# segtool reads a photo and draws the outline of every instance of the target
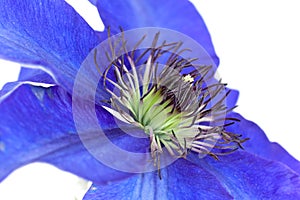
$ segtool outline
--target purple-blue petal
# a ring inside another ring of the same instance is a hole
[[[120,200],[131,199],[148,199],[167,200],[179,199],[177,200],[186,199],[201,199],[214,200],[233,199],[226,190],[215,177],[202,168],[184,159],[180,159],[161,171],[162,180],[159,179],[157,172],[138,174],[120,182],[101,185],[94,184],[86,194],[84,200],[116,199]]]
[[[94,5],[96,5],[98,0],[89,0],[90,3]]]
[[[188,160],[180,159],[161,171],[162,179],[159,179],[157,172],[138,174],[120,182],[109,183],[105,185],[94,184],[86,194],[84,199],[87,200],[91,199],[95,200],[102,199],[179,199],[300,199],[300,179],[299,175],[282,163],[266,160],[258,156],[245,152],[236,152],[226,156],[222,156],[219,161],[209,157],[200,160],[195,154],[191,154]]]
[[[120,27],[125,30],[147,27],[158,27],[165,28],[177,31],[187,35],[197,41],[208,53],[217,65],[219,64],[219,60],[215,52],[210,35],[202,18],[195,8],[192,3],[187,0],[176,1],[176,3],[172,0],[159,1],[155,0],[150,1],[148,0],[98,0],[97,5],[101,18],[105,26],[111,27],[111,32],[114,33],[120,32]]]
[[[60,84],[70,92],[72,91],[73,82],[80,65],[87,55],[99,42],[98,36],[72,7],[62,0],[53,1],[49,0],[2,0],[0,4],[0,58],[32,65],[38,65],[44,67],[53,74]]]
[[[295,171],[300,175],[300,162],[293,157],[283,148],[279,144],[272,142],[270,142],[264,132],[258,125],[253,122],[249,121],[244,118],[239,114],[235,113],[231,113],[228,117],[233,117],[238,119],[242,121],[228,127],[227,126],[227,130],[235,133],[242,134],[244,138],[248,138],[250,139],[243,144],[244,149],[248,152],[255,154],[269,160],[273,160],[278,161],[283,163]]]
[[[62,169],[98,183],[102,183],[123,179],[133,174],[118,171],[106,166],[93,157],[83,144],[81,139],[78,135],[75,127],[72,112],[72,99],[70,95],[61,88],[57,87],[44,88],[27,85],[21,85],[6,98],[1,101],[0,106],[0,141],[1,145],[0,154],[0,181],[4,179],[8,174],[17,168],[26,164],[37,161],[47,162],[56,166]],[[103,109],[97,108],[98,116],[102,117],[99,122],[102,128],[111,140],[122,148],[126,145],[128,151],[136,152],[147,149],[149,145],[147,140],[137,140],[121,131],[116,125],[110,114]],[[89,143],[89,148],[93,148],[100,151],[97,141],[101,141],[97,134],[91,130],[84,135],[87,139],[84,141]],[[91,117],[85,111],[85,103],[83,100],[82,107],[81,118],[87,118]]]
[[[210,157],[200,159],[195,156],[190,159],[195,163],[215,176],[218,180],[235,199],[300,199],[300,176],[285,165],[279,162],[267,160],[255,155],[245,152],[236,152],[219,158],[221,159],[218,161]]]
[[[226,99],[226,104],[227,108],[231,109],[231,108],[235,107],[239,96],[239,91],[237,90],[226,88],[225,91],[226,92],[230,91]]]
[[[34,69],[22,67],[20,71],[19,78],[18,76],[18,81],[24,82],[25,81],[36,82],[40,83],[53,84],[57,84],[54,79],[54,77],[53,77],[44,71],[40,69]]]

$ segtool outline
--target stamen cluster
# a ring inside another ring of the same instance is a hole
[[[209,155],[217,159],[219,155],[227,154],[237,149],[246,139],[241,139],[241,135],[226,131],[225,127],[234,123],[237,119],[226,117],[227,112],[234,108],[226,108],[226,98],[229,92],[225,92],[225,84],[215,80],[213,76],[209,75],[211,71],[211,66],[197,65],[192,63],[198,59],[192,58],[187,59],[180,56],[183,52],[190,50],[181,48],[183,43],[181,42],[167,43],[165,40],[160,46],[158,44],[159,33],[157,33],[152,43],[152,47],[142,50],[137,47],[142,43],[146,36],[137,42],[133,51],[128,52],[126,48],[126,42],[123,38],[120,42],[125,53],[122,56],[115,58],[116,52],[116,43],[111,42],[111,54],[106,54],[111,63],[107,68],[104,74],[104,84],[107,90],[111,95],[110,102],[111,108],[106,108],[119,119],[142,129],[149,138],[150,142],[150,151],[155,164],[159,169],[160,158],[160,154],[164,151],[164,147],[172,156],[181,157],[186,157],[189,151],[193,151],[203,155]]]

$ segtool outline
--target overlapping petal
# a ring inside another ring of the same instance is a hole
[[[120,32],[120,26],[125,30],[137,28],[150,27],[159,27],[174,30],[189,36],[198,42],[206,50],[217,65],[219,64],[219,60],[214,50],[210,35],[202,18],[192,4],[192,3],[187,0],[176,1],[176,3],[172,0],[157,1],[155,0],[116,0],[112,1],[108,0],[98,0],[96,4],[98,8],[101,18],[105,26],[111,27],[112,33]]]
[[[130,199],[164,200],[183,199],[212,199],[216,200],[227,199],[232,199],[232,197],[214,176],[209,173],[203,168],[183,159],[179,159],[174,163],[161,171],[162,179],[159,179],[157,172],[139,174],[121,182],[113,184],[101,185],[94,184],[85,196],[84,200],[117,199],[117,200]]]
[[[55,1],[47,0],[2,0],[0,4],[0,58],[37,66],[43,67],[53,74],[60,84],[71,92],[75,76],[80,65],[89,52],[93,48],[99,43],[99,39],[97,35],[80,16],[75,10],[64,1],[60,0]]]
[[[55,77],[53,77],[49,74],[41,69],[33,69],[22,67],[19,75],[18,80],[22,82],[27,81],[40,83],[53,84],[59,84],[55,81]]]
[[[292,170],[282,163],[263,159],[256,155],[245,152],[234,152],[236,153],[223,156],[219,162],[207,156],[205,159],[199,159],[195,156],[192,161],[203,168],[216,177],[219,181],[235,199],[300,199],[300,176]]]
[[[285,164],[299,174],[300,174],[300,162],[293,157],[284,149],[278,144],[273,142],[270,142],[262,129],[258,125],[253,122],[247,120],[239,114],[235,113],[231,113],[228,117],[233,117],[242,120],[239,122],[227,127],[227,130],[237,133],[242,134],[246,138],[251,139],[243,144],[245,151],[255,154],[269,160],[273,160],[281,162]]]
[[[0,141],[1,145],[0,154],[0,180],[3,180],[10,172],[19,167],[31,162],[40,161],[51,163],[64,170],[66,170],[90,180],[103,184],[108,181],[119,180],[132,175],[128,173],[124,173],[110,168],[104,165],[92,156],[82,143],[81,139],[77,133],[73,120],[72,109],[72,99],[70,95],[61,88],[57,87],[43,88],[24,84],[20,86],[8,97],[3,100],[0,105]],[[134,138],[124,134],[121,130],[117,128],[112,116],[103,109],[99,108],[98,113],[101,118],[100,124],[107,134],[110,139],[116,144],[129,151],[137,152],[143,149],[147,149],[148,144],[148,140],[136,142]],[[101,151],[98,145],[101,140],[92,128],[84,136],[89,143],[89,147]],[[82,101],[82,118],[87,119],[91,116],[85,110],[85,103]]]
[[[201,159],[194,155],[189,157],[195,164],[183,159],[179,159],[173,164],[162,170],[162,181],[158,178],[157,172],[141,174],[132,177],[119,183],[109,184],[104,186],[95,184],[91,187],[84,199],[86,200],[91,199],[95,200],[100,199],[171,199],[242,199],[272,199],[275,197],[278,199],[298,199],[300,196],[300,176],[279,162],[268,161],[257,156],[244,152],[236,152],[235,154],[222,157],[220,161],[216,161],[214,158],[208,157]]]

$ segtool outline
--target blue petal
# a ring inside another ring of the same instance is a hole
[[[0,4],[0,58],[22,63],[33,65],[38,65],[44,67],[53,74],[60,84],[71,92],[74,78],[81,63],[90,51],[94,47],[99,43],[99,39],[97,35],[79,15],[75,11],[75,10],[64,1],[60,0],[55,1],[45,0],[2,0]]]
[[[57,84],[54,79],[54,77],[53,77],[44,71],[40,69],[36,69],[26,68],[22,67],[19,75],[18,80],[22,82],[26,81],[42,83],[51,84]]]
[[[119,27],[121,27],[125,30],[147,27],[157,27],[166,28],[180,32],[189,36],[198,42],[209,54],[213,59],[216,65],[220,64],[215,52],[212,44],[210,35],[202,18],[192,4],[187,0],[176,1],[176,3],[172,0],[157,1],[141,0],[98,0],[97,5],[101,18],[105,26],[110,26],[113,34],[119,32]]]
[[[41,161],[50,163],[60,168],[71,172],[87,179],[99,183],[104,183],[109,181],[120,180],[133,174],[118,171],[106,166],[93,157],[87,150],[83,144],[76,131],[72,114],[72,97],[62,89],[58,87],[52,87],[47,89],[28,85],[21,85],[11,94],[0,103],[0,161],[1,165],[0,170],[0,181],[15,169],[30,162]],[[135,152],[147,149],[149,143],[140,140],[138,142],[122,132],[116,125],[111,115],[103,110],[99,109],[98,114],[101,118],[100,124],[115,144],[120,144],[120,147],[130,144],[127,150]],[[86,135],[90,144],[89,147],[93,146],[97,150],[104,150],[98,146],[97,140],[101,141],[97,134],[93,134],[92,128]],[[84,112],[86,102],[82,102],[82,119],[89,119],[90,116]]]
[[[102,199],[234,199],[300,199],[300,177],[284,165],[278,162],[268,161],[257,156],[244,152],[238,152],[222,157],[219,162],[210,157],[200,159],[193,154],[189,157],[195,164],[181,158],[165,169],[162,169],[162,180],[160,180],[156,172],[150,173],[138,174],[118,183],[109,183],[105,185],[94,184],[90,189],[85,196],[85,200],[91,199],[95,200]]]
[[[285,164],[295,171],[300,175],[300,162],[293,157],[284,149],[278,144],[273,142],[269,141],[262,129],[253,122],[247,120],[240,115],[236,113],[232,113],[228,116],[236,118],[241,120],[240,122],[230,126],[226,129],[232,132],[242,134],[246,139],[247,137],[251,140],[246,141],[243,145],[244,149],[248,152],[258,155],[266,159],[279,161]]]
[[[91,4],[96,5],[96,4],[98,0],[89,0]]]
[[[228,194],[223,186],[219,183],[217,179],[205,170],[200,167],[195,165],[188,161],[183,159],[179,159],[174,163],[161,171],[162,175],[162,179],[160,180],[156,172],[140,174],[138,174],[128,179],[118,183],[113,183],[105,185],[100,185],[94,184],[87,193],[84,198],[84,200],[116,199],[120,200],[127,199],[154,199],[166,200],[179,199],[211,199],[215,200],[222,199],[232,199],[232,197]]]
[[[239,96],[239,91],[237,90],[227,88],[226,87],[225,92],[231,91],[230,92],[226,99],[226,104],[227,108],[231,109],[231,108],[235,107]]]
[[[220,162],[210,157],[206,157],[205,159],[201,159],[194,157],[192,160],[200,166],[208,171],[218,179],[218,180],[235,199],[300,199],[300,179],[299,175],[282,163],[266,160],[258,156],[245,152],[235,152],[235,153],[220,157]]]

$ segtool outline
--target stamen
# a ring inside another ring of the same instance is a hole
[[[225,131],[225,128],[239,121],[238,119],[226,117],[226,113],[234,108],[227,108],[225,103],[229,92],[224,92],[226,84],[221,83],[221,80],[208,85],[206,80],[211,80],[213,73],[210,74],[212,67],[192,63],[198,60],[197,58],[182,58],[180,55],[184,52],[192,50],[182,48],[183,42],[176,42],[168,43],[164,41],[159,46],[158,42],[160,33],[158,32],[154,38],[151,47],[142,51],[137,49],[144,41],[147,36],[143,36],[136,44],[133,51],[127,52],[126,43],[123,32],[120,40],[110,41],[110,53],[106,52],[107,57],[111,60],[111,65],[107,67],[104,73],[104,86],[109,94],[111,94],[110,102],[111,108],[102,106],[118,119],[125,122],[141,128],[149,138],[149,144],[154,166],[156,166],[160,176],[160,157],[165,149],[171,156],[185,158],[191,151],[218,159],[218,156],[228,154],[239,148],[242,148],[241,144],[249,139],[242,139],[241,135]],[[166,60],[163,68],[159,70],[159,59]],[[115,56],[117,51],[125,50],[125,54],[117,58]],[[95,51],[95,66],[99,68],[96,57],[97,51]],[[107,74],[114,74],[115,78],[109,78]],[[108,88],[108,82],[113,88],[113,90]],[[116,49],[118,45],[121,49]],[[226,121],[226,124],[221,124]]]

